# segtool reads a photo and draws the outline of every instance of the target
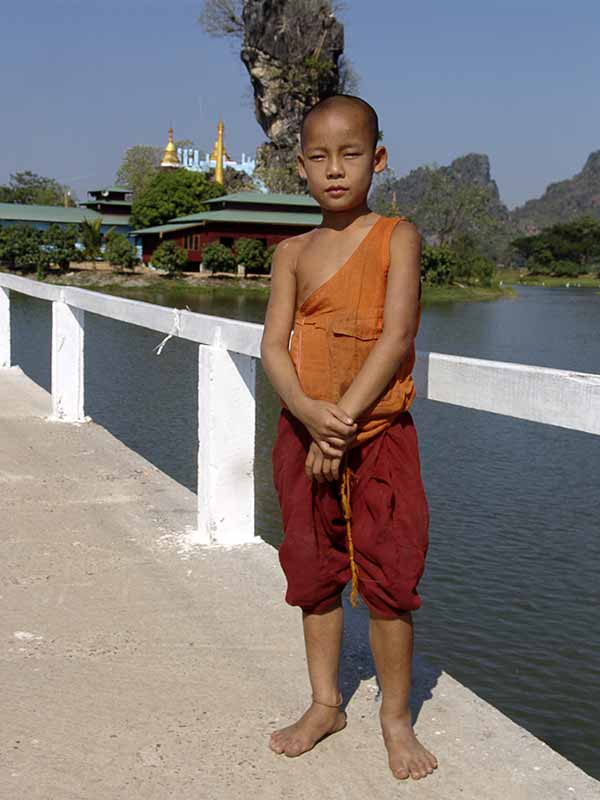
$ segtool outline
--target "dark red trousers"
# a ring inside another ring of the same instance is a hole
[[[373,439],[348,451],[348,464],[353,473],[350,497],[355,562],[358,568],[358,590],[369,609],[381,617],[392,618],[421,606],[417,586],[423,572],[428,543],[428,505],[421,477],[417,436],[410,411],[399,415],[385,431]],[[340,497],[340,481],[320,482],[307,478],[304,466],[311,438],[306,428],[284,407],[280,414],[272,456],[274,482],[282,511],[284,539],[279,551],[280,562],[287,579],[286,601],[308,613],[322,613],[335,606],[344,587],[351,578],[345,524]]]

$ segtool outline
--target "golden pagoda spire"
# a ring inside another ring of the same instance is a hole
[[[169,127],[168,136],[168,142],[163,154],[162,160],[160,164],[161,168],[178,168],[182,166],[181,162],[179,160],[173,139],[173,129]]]
[[[224,159],[231,160],[224,146],[224,124],[220,119],[218,125],[217,139],[210,156],[210,160],[215,162],[215,169],[214,180],[222,184],[224,183]]]

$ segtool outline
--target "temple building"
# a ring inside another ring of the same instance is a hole
[[[99,189],[89,190],[88,193],[93,199],[84,201],[80,205],[98,212],[103,215],[111,215],[127,217],[128,218],[131,212],[132,200],[132,191],[126,187],[118,186],[112,186]]]
[[[197,172],[209,172],[217,169],[219,164],[224,168],[229,167],[252,177],[256,165],[256,161],[242,152],[241,161],[234,160],[227,151],[224,144],[224,121],[219,120],[217,132],[217,139],[211,152],[205,154],[205,159],[201,158],[200,150],[191,148],[177,148],[177,155],[180,163],[186,170]],[[219,147],[222,147],[222,159],[219,154]]]
[[[173,240],[188,252],[189,269],[199,268],[202,259],[202,247],[212,242],[219,242],[232,248],[238,238],[255,238],[270,246],[319,225],[322,219],[320,208],[313,198],[307,195],[283,194],[256,192],[240,192],[204,201],[209,210],[175,218],[164,224],[134,231],[133,234],[141,244],[144,263],[151,263],[152,255],[157,246],[164,240]]]

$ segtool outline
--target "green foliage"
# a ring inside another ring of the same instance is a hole
[[[47,230],[43,232],[43,243],[48,254],[52,262],[56,264],[62,269],[68,269],[71,261],[75,261],[79,259],[79,252],[76,246],[76,231],[72,226],[64,227],[54,224],[49,226]]]
[[[136,266],[139,260],[135,246],[122,234],[111,232],[106,237],[106,246],[104,254],[105,258],[112,266],[116,266],[131,269]]]
[[[573,261],[569,260],[560,260],[553,263],[553,274],[560,277],[577,277],[581,271],[580,265]]]
[[[152,265],[159,269],[167,270],[171,278],[174,274],[182,270],[186,266],[188,259],[187,251],[181,247],[173,240],[166,240],[159,245],[154,252],[151,259]]]
[[[481,235],[495,226],[496,222],[491,212],[492,195],[489,188],[462,180],[444,171],[427,167],[428,177],[426,190],[415,212],[415,218],[419,221],[419,226],[433,234],[440,245],[449,244],[461,234]]]
[[[69,206],[76,206],[75,197],[68,186],[61,184],[54,179],[41,176],[28,170],[12,174],[7,185],[0,186],[0,202],[16,203],[29,205],[33,204],[44,205],[64,205],[65,195]]]
[[[440,285],[449,284],[455,276],[459,267],[459,262],[457,254],[447,245],[430,246],[423,243],[422,250],[421,272],[424,282],[431,285]]]
[[[92,261],[101,257],[101,250],[103,241],[102,226],[102,219],[100,217],[92,219],[85,219],[78,225],[79,234],[79,238],[83,248],[82,254],[84,259]]]
[[[259,188],[252,176],[242,171],[234,169],[233,167],[226,166],[224,169],[224,179],[223,186],[226,194],[231,194],[246,191],[254,191]],[[209,177],[214,179],[214,170],[210,170],[207,174]]]
[[[175,217],[195,213],[206,210],[205,200],[221,196],[225,193],[221,185],[210,181],[205,174],[191,172],[184,169],[162,170],[154,175],[146,189],[133,201],[131,219],[131,225],[135,228],[143,228],[163,224]]]
[[[600,222],[590,216],[585,216],[567,223],[559,223],[547,228],[537,235],[514,239],[511,243],[518,256],[531,274],[550,274],[574,276],[592,270],[600,258]]]
[[[263,272],[265,265],[266,249],[264,243],[257,239],[249,238],[240,238],[235,243],[235,254],[237,258],[237,262],[245,266],[247,272]]]
[[[277,246],[278,245],[274,244],[269,246],[266,250],[265,254],[264,269],[266,273],[270,274],[272,269],[272,262],[274,253]]]
[[[162,155],[161,148],[148,145],[134,145],[126,150],[116,175],[116,182],[131,189],[134,199],[145,191],[158,171]]]
[[[495,262],[480,252],[474,237],[468,234],[460,234],[452,244],[452,249],[458,260],[458,266],[453,277],[464,282],[488,287],[492,285],[495,269]]]
[[[51,258],[44,245],[44,237],[43,232],[31,226],[25,225],[15,225],[3,229],[0,238],[0,260],[11,268],[27,270],[35,269],[39,277],[43,276],[50,264]]]
[[[230,248],[218,242],[212,242],[204,247],[202,253],[203,267],[214,272],[231,272],[236,270],[236,258]]]

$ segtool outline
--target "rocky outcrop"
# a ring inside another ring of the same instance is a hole
[[[430,173],[428,167],[420,167],[401,178],[390,177],[382,181],[374,190],[371,198],[374,205],[384,214],[395,198],[395,202],[400,212],[412,217],[428,190]],[[495,218],[508,220],[509,212],[505,205],[501,202],[498,187],[491,175],[489,156],[482,154],[471,153],[455,159],[450,165],[438,167],[439,171],[458,181],[474,184],[488,190],[491,196],[490,211]]]
[[[268,171],[273,168],[286,184],[288,191],[303,190],[300,179],[295,177],[294,150],[297,146],[301,120],[306,109],[322,98],[337,92],[340,81],[340,60],[344,46],[344,29],[333,13],[329,0],[295,0],[294,4],[286,0],[245,0],[243,8],[244,35],[241,56],[250,76],[254,93],[256,118],[271,142],[258,148],[257,155],[259,176],[266,180]],[[274,190],[273,181],[264,180]],[[280,170],[287,170],[286,177]]]
[[[600,149],[590,154],[582,170],[572,178],[550,184],[540,198],[528,200],[523,206],[514,209],[511,215],[519,230],[526,233],[538,233],[541,229],[559,222],[566,222],[588,214],[600,220]]]

